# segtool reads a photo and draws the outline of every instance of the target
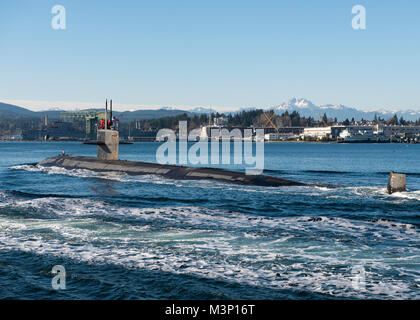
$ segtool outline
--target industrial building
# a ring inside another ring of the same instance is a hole
[[[420,137],[420,126],[389,126],[383,125],[367,126],[353,125],[351,126],[334,126],[324,127],[304,128],[303,137],[307,137],[319,140],[324,139],[336,140],[340,138],[340,134],[346,131],[346,136],[352,136],[364,134],[365,135],[372,135],[376,137],[380,137],[380,141],[389,140],[395,137],[407,138]]]
[[[390,137],[397,136],[416,136],[420,135],[420,126],[390,126],[376,125],[375,127],[375,131],[379,132],[383,132],[384,135],[390,138]]]
[[[85,121],[86,130],[86,134],[85,139],[92,139],[96,138],[97,130],[97,125],[100,119],[104,119],[105,115],[104,111],[92,110],[86,110],[84,111],[62,112],[60,116],[61,120],[68,122],[72,122],[76,120]]]
[[[296,140],[300,136],[302,135],[304,131],[304,127],[281,127],[283,128],[278,128],[278,132],[273,132],[265,133],[264,138],[265,141],[288,140],[292,140],[292,139]]]
[[[326,127],[318,127],[304,128],[303,136],[306,137],[318,139],[324,139],[322,138],[330,139],[334,140],[338,138],[339,134],[347,127],[344,126],[330,126]]]

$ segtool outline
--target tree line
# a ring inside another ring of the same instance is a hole
[[[178,128],[179,121],[187,121],[189,130],[208,125],[213,125],[214,119],[222,119],[221,123],[225,126],[232,127],[255,127],[260,128],[277,126],[277,128],[286,127],[315,127],[337,125],[352,125],[361,124],[367,125],[372,124],[395,125],[420,125],[420,119],[413,121],[404,120],[403,117],[398,118],[396,114],[392,117],[388,119],[384,119],[375,114],[374,120],[370,121],[363,119],[357,121],[353,118],[338,122],[337,118],[329,118],[325,113],[317,119],[310,117],[301,116],[297,111],[288,112],[288,111],[278,114],[273,110],[265,111],[261,109],[255,110],[245,110],[234,113],[230,113],[226,114],[217,112],[209,114],[189,115],[186,113],[179,115],[160,118],[156,119],[140,120],[135,122],[140,124],[141,130],[147,131],[168,128],[175,130]],[[126,130],[130,125],[132,129],[136,126],[134,121],[131,123],[124,123],[120,124],[120,129]]]

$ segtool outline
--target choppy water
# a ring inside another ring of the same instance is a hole
[[[95,147],[73,143],[0,143],[0,298],[75,299],[190,299],[284,299],[355,298],[420,299],[420,250],[419,246],[420,206],[420,145],[387,144],[369,145],[275,143],[265,144],[265,173],[306,182],[322,183],[315,187],[292,187],[272,188],[241,186],[205,181],[175,181],[154,176],[134,177],[112,174],[104,175],[83,170],[43,169],[33,164],[64,149],[69,153],[81,155],[95,155]],[[156,143],[137,143],[120,147],[121,158],[155,162]],[[407,173],[408,192],[387,195],[385,187],[390,170]],[[67,272],[67,290],[57,292],[51,289],[52,265],[63,264]]]

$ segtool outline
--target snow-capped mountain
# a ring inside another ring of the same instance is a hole
[[[163,106],[165,107],[161,107],[160,110],[171,111],[178,110],[180,109],[175,108],[177,107],[169,106]]]
[[[297,111],[302,116],[308,117],[310,116],[317,119],[325,113],[326,113],[328,118],[337,118],[338,121],[342,121],[346,119],[352,119],[353,117],[357,121],[362,119],[369,120],[374,120],[375,113],[379,117],[387,119],[391,117],[396,113],[398,117],[402,117],[406,120],[418,120],[420,117],[420,111],[408,110],[390,111],[386,110],[370,111],[364,111],[351,107],[345,106],[341,104],[328,104],[319,106],[304,98],[297,98],[295,97],[280,105],[267,109],[274,109],[279,115],[286,111],[290,112]]]
[[[53,108],[44,109],[46,110],[41,110],[41,112],[57,111],[65,111],[64,109],[57,107],[51,107]]]
[[[216,110],[210,108],[202,107],[198,107],[191,109],[182,107],[170,106],[166,106],[159,109],[169,111],[183,111],[191,113],[203,114],[203,113],[207,114],[211,112],[216,112]]]
[[[191,110],[190,111],[190,112],[197,113],[201,114],[204,113],[206,114],[212,112],[216,112],[216,111],[209,108],[201,107],[197,107]]]

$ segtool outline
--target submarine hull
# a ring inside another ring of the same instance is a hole
[[[71,156],[65,155],[45,159],[39,163],[40,166],[49,167],[62,167],[68,169],[85,169],[100,172],[113,172],[124,173],[130,175],[144,175],[155,174],[166,178],[180,180],[213,180],[235,184],[274,187],[303,185],[302,183],[294,181],[263,175],[247,175],[241,172],[231,171],[215,168],[204,168],[157,164],[153,163],[129,161],[125,160],[101,160],[94,157],[76,156]]]

